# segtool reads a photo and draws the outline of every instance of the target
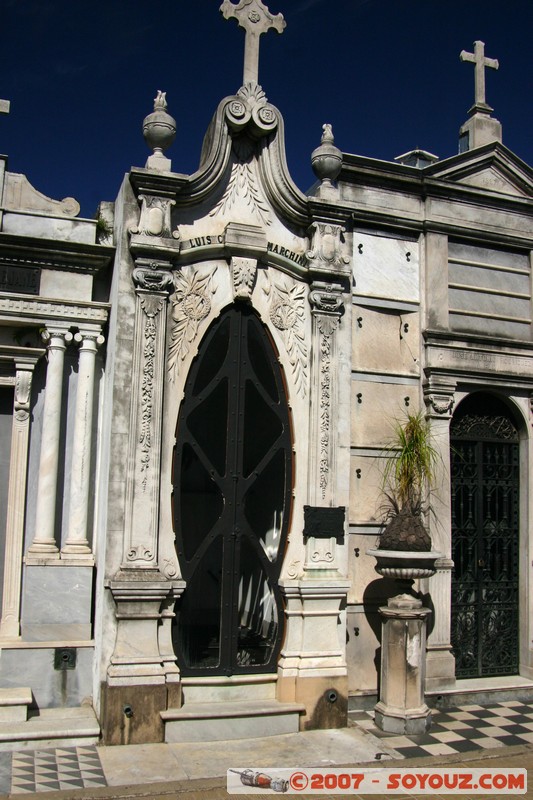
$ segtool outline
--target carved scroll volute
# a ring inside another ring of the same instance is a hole
[[[25,422],[28,420],[30,411],[30,400],[32,380],[33,370],[33,366],[29,369],[22,370],[17,369],[15,385],[14,407],[15,417],[18,422]]]

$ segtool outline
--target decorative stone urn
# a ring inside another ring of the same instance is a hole
[[[376,571],[384,577],[393,578],[398,582],[401,593],[388,600],[387,606],[379,609],[382,620],[382,642],[380,696],[375,709],[375,723],[383,731],[400,734],[417,734],[426,732],[431,724],[431,712],[424,699],[426,634],[427,620],[432,611],[423,607],[421,600],[411,593],[412,584],[415,579],[432,577],[436,571],[435,561],[443,556],[439,551],[407,551],[376,549],[366,551],[377,560]]]

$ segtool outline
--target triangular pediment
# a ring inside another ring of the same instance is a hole
[[[437,163],[428,168],[424,173],[432,177],[505,195],[517,197],[531,197],[533,193],[533,171],[530,167],[507,148],[499,143],[492,143],[458,155]]]

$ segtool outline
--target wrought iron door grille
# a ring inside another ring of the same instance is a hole
[[[470,414],[463,417],[451,427],[452,501],[452,557],[455,565],[452,580],[452,644],[456,662],[456,676],[462,678],[518,674],[519,480],[519,448],[517,431],[508,417]]]
[[[189,373],[177,428],[173,478],[173,511],[176,548],[187,587],[175,610],[174,644],[183,675],[188,675],[275,671],[283,630],[283,604],[278,582],[287,538],[292,484],[292,450],[288,408],[281,371],[267,333],[252,309],[232,307],[221,315],[207,333]]]

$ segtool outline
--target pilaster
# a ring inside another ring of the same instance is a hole
[[[39,356],[32,358],[20,358],[15,364],[16,373],[10,463],[4,563],[4,577],[2,611],[0,626],[0,639],[15,639],[20,637],[20,615],[23,541],[24,531],[29,437],[30,427],[30,408],[31,388],[34,368]]]
[[[169,580],[159,569],[159,507],[162,412],[165,374],[165,345],[168,295],[173,286],[170,261],[137,258],[132,278],[136,290],[130,420],[126,486],[125,521],[121,569],[106,584],[116,604],[117,636],[104,690],[104,741],[120,745],[126,725],[129,743],[162,741],[163,729],[160,712],[167,707],[167,683],[179,684],[179,674],[169,642],[170,609],[183,590],[184,582]],[[125,708],[131,708],[131,717],[126,713]]]
[[[337,332],[344,309],[342,297],[342,286],[338,284],[329,284],[317,281],[311,285],[310,300],[312,311],[312,328],[313,356],[311,372],[310,438],[309,489],[309,504],[329,506],[334,502],[335,488],[333,481],[335,474],[336,440],[335,416],[337,407],[338,387],[338,363]]]
[[[428,520],[433,549],[440,551],[445,556],[436,562],[437,571],[430,583],[432,605],[435,610],[433,621],[433,628],[428,638],[426,665],[426,691],[431,691],[454,687],[455,683],[455,660],[451,650],[450,638],[451,624],[451,572],[453,565],[451,558],[451,498],[450,475],[450,423],[454,406],[455,381],[436,375],[430,375],[427,379],[424,388],[424,397],[426,405],[426,415],[430,419],[433,443],[438,455],[436,466],[436,489],[431,498],[433,512]]]
[[[174,285],[169,263],[138,259],[133,274],[136,297],[130,428],[126,493],[125,526],[122,565],[122,569],[157,569],[158,550],[159,478],[163,393],[165,370],[166,309],[169,290]]]

